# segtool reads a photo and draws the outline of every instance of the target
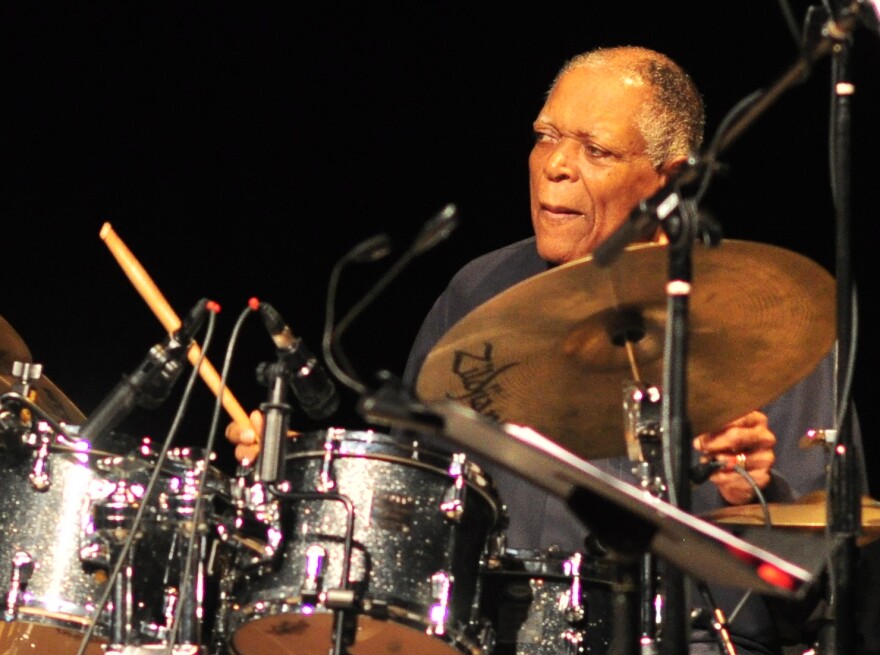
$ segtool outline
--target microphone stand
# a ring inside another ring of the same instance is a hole
[[[825,20],[811,44],[805,46],[799,60],[717,137],[707,155],[686,165],[678,176],[651,198],[639,204],[622,227],[595,250],[594,259],[599,266],[608,266],[631,240],[653,232],[654,225],[664,230],[670,241],[666,342],[664,352],[664,384],[662,426],[668,445],[664,453],[671,503],[688,512],[691,506],[687,475],[691,454],[691,432],[686,411],[686,378],[688,298],[692,262],[689,250],[698,234],[708,242],[721,237],[707,221],[701,228],[695,202],[681,197],[679,187],[694,181],[704,171],[711,175],[717,156],[726,149],[789,88],[805,80],[813,63],[833,52],[836,121],[831,132],[843,152],[834,152],[833,180],[837,194],[837,309],[839,349],[844,361],[849,361],[851,282],[849,258],[849,171],[848,167],[849,87],[840,82],[846,69],[846,41],[859,22],[864,1],[855,0],[835,18]],[[840,411],[842,418],[829,474],[827,530],[844,538],[841,553],[830,566],[830,623],[823,627],[820,639],[829,654],[844,655],[853,652],[854,614],[853,570],[857,554],[854,536],[861,525],[861,510],[856,471],[858,456],[853,447],[849,412]],[[687,649],[683,607],[685,602],[683,576],[671,566],[665,577],[667,618],[662,654],[679,655]],[[845,376],[837,375],[838,390],[843,389]],[[848,397],[837,400],[848,403]]]
[[[819,652],[825,655],[840,655],[856,652],[857,587],[854,574],[858,557],[856,538],[861,526],[860,477],[858,473],[859,455],[853,442],[852,417],[846,386],[846,376],[838,376],[837,401],[841,403],[834,447],[829,450],[831,459],[828,476],[826,531],[839,539],[838,555],[829,561],[827,621],[821,624],[818,635]],[[835,45],[832,58],[832,87],[830,167],[832,193],[836,215],[836,253],[838,361],[850,362],[852,318],[851,222],[850,181],[850,100],[854,87],[848,82],[849,44],[843,39]]]
[[[669,238],[667,300],[667,320],[665,332],[663,390],[661,413],[661,428],[667,445],[663,453],[670,503],[689,513],[691,505],[689,470],[690,472],[692,431],[687,410],[687,362],[689,346],[688,329],[692,272],[692,248],[697,235],[705,232],[700,226],[700,219],[694,203],[685,199],[679,205],[678,211],[664,222],[664,231]],[[663,578],[666,602],[666,615],[660,651],[665,655],[680,655],[688,650],[689,632],[687,623],[685,577],[681,571],[671,566],[666,568]],[[718,245],[715,239],[710,245]]]
[[[256,481],[268,484],[275,483],[284,473],[285,447],[290,415],[292,408],[286,401],[290,371],[286,364],[281,360],[270,364],[263,364],[258,368],[257,375],[259,381],[269,388],[267,401],[259,407],[265,414],[262,444],[256,474]]]
[[[331,493],[289,493],[276,484],[285,474],[286,444],[291,407],[287,402],[287,390],[290,378],[290,369],[281,357],[277,362],[260,364],[257,374],[259,381],[269,388],[267,400],[259,406],[265,415],[262,444],[255,473],[255,481],[264,485],[272,495],[292,500],[308,500],[341,502],[345,506],[347,517],[343,559],[341,588],[327,591],[320,599],[334,614],[332,645],[329,651],[329,655],[343,655],[347,653],[346,646],[354,641],[353,629],[346,610],[353,608],[356,600],[354,593],[349,590],[349,574],[353,548],[354,514],[353,504],[347,496]],[[312,603],[319,601],[319,591],[314,585],[322,572],[321,565],[316,563],[317,570],[310,573],[301,591],[304,597],[308,595]]]

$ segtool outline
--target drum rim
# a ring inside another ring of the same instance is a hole
[[[49,610],[42,606],[22,603],[18,606],[16,619],[7,623],[10,625],[21,622],[30,623],[62,630],[83,633],[92,622],[92,616],[88,614],[82,615]],[[106,627],[99,621],[95,636],[102,640],[108,638]]]
[[[570,581],[574,576],[566,573],[560,568],[563,563],[577,553],[581,555],[582,559],[579,576],[583,581],[593,583],[612,586],[628,586],[634,582],[627,573],[632,571],[632,565],[592,556],[579,551],[559,551],[548,549],[527,549],[507,548],[501,555],[493,557],[498,561],[497,566],[484,565],[479,575],[489,577],[494,576],[515,579],[538,579],[548,581]],[[510,568],[510,564],[523,564],[523,569]]]
[[[315,608],[310,605],[311,613],[297,611],[305,605],[300,597],[288,597],[269,600],[254,600],[245,605],[234,606],[229,609],[228,627],[230,644],[240,653],[239,646],[235,641],[240,629],[268,618],[288,615],[301,617],[333,615],[334,610],[323,607]],[[422,631],[430,624],[424,617],[409,609],[395,605],[383,605],[383,611],[389,616],[385,617],[369,612],[349,610],[357,615],[377,621],[391,621],[408,628]],[[482,650],[477,640],[467,635],[472,625],[455,619],[452,625],[445,626],[446,630],[442,635],[428,635],[432,638],[441,640],[454,647],[465,646],[469,655],[479,655]]]
[[[448,472],[448,466],[451,459],[458,451],[445,451],[435,448],[418,446],[418,440],[403,441],[390,434],[372,430],[346,430],[339,428],[330,428],[323,430],[310,431],[297,436],[292,441],[298,444],[303,438],[314,439],[331,431],[338,432],[342,437],[339,441],[344,442],[349,435],[369,435],[369,439],[350,439],[356,442],[379,446],[401,446],[404,450],[408,447],[430,457],[438,459],[438,464],[400,455],[373,452],[357,453],[353,452],[335,453],[341,458],[371,459],[409,466],[434,472],[451,478]],[[492,509],[493,517],[493,526],[498,526],[503,519],[504,505],[492,478],[481,466],[468,458],[465,476],[468,487],[479,493]],[[285,463],[303,459],[323,458],[326,453],[325,449],[316,447],[313,449],[286,453]],[[320,443],[326,443],[326,437],[322,437]],[[438,465],[443,460],[443,466]],[[442,460],[445,455],[448,459]]]

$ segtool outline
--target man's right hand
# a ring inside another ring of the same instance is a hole
[[[259,436],[263,428],[263,414],[258,410],[253,410],[249,416],[252,427],[243,426],[235,422],[230,423],[225,430],[225,435],[228,441],[235,445],[235,458],[244,465],[249,465],[253,463],[258,455],[260,450]]]

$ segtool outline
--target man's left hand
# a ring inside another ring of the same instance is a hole
[[[724,468],[713,473],[709,479],[715,484],[719,492],[726,502],[735,505],[747,504],[755,501],[755,491],[749,483],[734,467],[739,466],[745,470],[761,490],[771,482],[771,469],[775,461],[775,451],[776,437],[769,428],[767,416],[759,411],[753,411],[731,422],[718,431],[703,434],[694,439],[693,448],[701,454],[701,461],[716,460],[725,464]]]

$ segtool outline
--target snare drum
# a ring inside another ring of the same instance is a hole
[[[487,636],[484,640],[487,649],[495,655],[541,655],[584,654],[588,655],[628,653],[637,625],[635,586],[637,571],[611,560],[577,554],[566,554],[550,550],[507,550],[502,558],[489,558],[481,573],[480,616]]]
[[[480,645],[469,631],[476,606],[481,558],[503,512],[490,480],[479,468],[461,457],[371,431],[356,432],[333,429],[302,435],[289,444],[284,487],[290,491],[279,503],[283,545],[273,565],[244,572],[229,613],[232,650],[239,655],[325,655],[335,642],[333,598],[355,598],[345,610],[345,646],[356,655],[384,655],[388,653],[418,653],[422,655],[448,655],[452,652],[480,653]],[[353,538],[348,556],[345,546],[349,515],[347,500],[353,513]],[[345,562],[349,564],[348,581],[342,579]]]

